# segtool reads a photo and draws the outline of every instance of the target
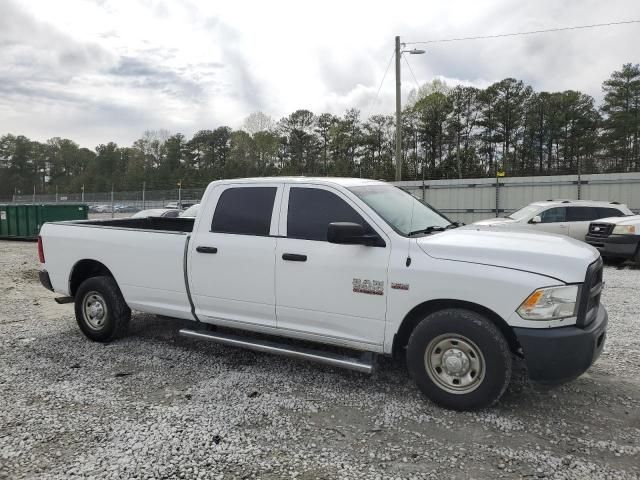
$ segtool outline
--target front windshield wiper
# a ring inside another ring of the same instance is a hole
[[[411,236],[418,234],[429,234],[433,232],[439,231],[443,231],[447,228],[440,226],[428,226],[428,227],[418,230],[410,232],[408,235]]]

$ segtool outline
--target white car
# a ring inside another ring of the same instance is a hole
[[[149,209],[140,211],[134,214],[131,218],[161,217],[174,218],[180,216],[181,211],[177,209],[169,208],[159,208],[157,209]]]
[[[510,381],[513,355],[524,357],[531,380],[549,383],[568,382],[588,369],[603,349],[608,315],[600,302],[603,263],[596,248],[567,237],[488,229],[459,229],[438,212],[397,187],[380,181],[340,178],[276,177],[272,178],[220,180],[209,184],[196,219],[119,219],[45,223],[37,246],[43,269],[39,274],[43,286],[64,296],[58,303],[74,302],[77,323],[91,341],[109,342],[125,334],[133,310],[193,321],[192,326],[179,331],[184,336],[320,362],[363,372],[373,371],[376,355],[406,355],[408,368],[419,389],[440,406],[461,410],[485,407],[499,400]],[[324,348],[311,349],[289,341],[273,341],[274,335],[342,347],[353,353],[347,354]],[[210,325],[234,328],[236,334],[211,330]],[[272,340],[250,335],[249,331],[272,335]]]
[[[578,200],[548,200],[532,203],[503,218],[493,218],[475,222],[471,225],[506,227],[511,229],[524,228],[545,232],[566,235],[579,240],[584,241],[590,223],[595,220],[610,217],[619,217],[634,214],[626,205],[613,202]]]
[[[598,249],[603,257],[615,261],[621,262],[628,259],[640,263],[640,215],[632,215],[634,216],[607,218],[590,223],[589,231],[586,237],[586,242]]]
[[[180,217],[182,217],[195,218],[197,215],[200,209],[200,204],[194,204],[181,213],[180,212]]]

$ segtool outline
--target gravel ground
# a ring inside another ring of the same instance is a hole
[[[605,351],[591,370],[573,383],[550,390],[536,390],[518,374],[499,405],[476,413],[454,413],[437,407],[421,396],[409,380],[401,363],[384,359],[378,372],[372,376],[177,337],[178,328],[187,323],[134,313],[129,337],[107,346],[87,341],[76,327],[71,305],[57,305],[50,294],[37,283],[37,263],[35,243],[0,242],[0,478],[301,478],[434,478],[496,478],[619,479],[640,478],[640,321],[637,304],[640,287],[640,269],[606,267],[603,300],[610,312],[610,329]]]

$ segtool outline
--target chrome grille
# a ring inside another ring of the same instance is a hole
[[[588,235],[595,237],[608,237],[611,233],[614,226],[613,224],[602,223],[598,223],[594,222],[589,225]]]

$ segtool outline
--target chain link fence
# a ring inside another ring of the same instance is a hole
[[[59,194],[36,194],[26,195],[16,194],[7,202],[22,203],[84,203],[90,206],[90,211],[97,211],[101,213],[114,212],[130,212],[154,208],[160,208],[180,206],[184,208],[199,202],[207,188],[198,188],[196,189],[178,189],[100,192],[83,192]]]

